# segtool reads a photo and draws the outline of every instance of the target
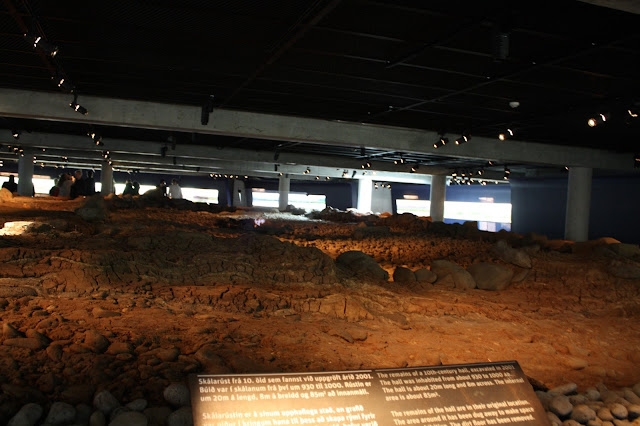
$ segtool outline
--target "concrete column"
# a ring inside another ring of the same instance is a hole
[[[101,195],[106,196],[114,192],[113,181],[113,169],[112,165],[110,165],[108,161],[103,161],[101,168]]]
[[[235,178],[233,186],[233,206],[240,207],[247,207],[247,203],[246,190],[244,181]]]
[[[372,212],[378,214],[386,212],[393,213],[393,206],[392,193],[391,189],[379,187],[377,190],[374,185],[374,189],[372,193],[372,199],[371,208]]]
[[[33,165],[34,157],[33,151],[25,149],[19,158],[18,167],[18,195],[23,196],[32,196],[34,190],[33,183],[34,163]]]
[[[591,194],[592,178],[592,169],[583,167],[571,167],[569,171],[567,195],[566,215],[565,224],[565,239],[577,242],[588,241]]]
[[[290,179],[288,174],[284,174],[279,177],[279,211],[286,211],[289,201],[288,199],[290,190]]]
[[[446,195],[446,175],[432,175],[430,190],[430,215],[433,222],[442,222],[444,219],[444,207]]]
[[[371,212],[372,210],[373,182],[371,178],[363,178],[358,180],[358,193],[357,210],[362,213]]]

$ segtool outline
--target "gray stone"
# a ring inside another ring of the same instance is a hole
[[[175,383],[170,385],[164,390],[163,395],[165,400],[172,405],[177,407],[186,406],[190,405],[190,393],[188,387],[182,383]]]
[[[7,424],[7,426],[34,426],[43,413],[43,409],[40,405],[33,403],[28,403],[21,408],[16,415],[11,418]]]
[[[603,407],[597,410],[597,417],[603,421],[613,421],[614,417],[608,407]]]
[[[572,405],[576,406],[577,405],[585,404],[590,401],[589,400],[585,395],[581,394],[577,394],[573,395],[569,395],[569,399],[572,404]]]
[[[3,323],[3,337],[6,339],[21,337],[24,337],[24,334],[17,330],[12,324],[8,323],[4,322],[6,323]]]
[[[231,371],[229,369],[225,364],[224,360],[218,355],[218,348],[214,345],[204,345],[194,354],[195,358],[199,361],[202,366],[205,373],[213,374],[216,373],[223,374]]]
[[[89,420],[89,426],[106,426],[107,422],[106,423],[106,418],[103,412],[99,411],[94,411],[96,412],[93,412]]]
[[[584,393],[584,394],[588,399],[592,401],[596,401],[600,399],[601,396],[599,391],[595,388],[592,387],[587,389]]]
[[[635,404],[640,405],[640,397],[633,392],[633,390],[629,388],[625,388],[623,389],[623,393],[624,399],[626,399],[631,404]]]
[[[74,421],[77,424],[88,424],[92,413],[92,407],[86,404],[81,403],[76,405],[75,410],[76,408],[76,415]]]
[[[467,270],[471,275],[476,283],[479,289],[493,291],[506,289],[510,284],[513,277],[513,270],[501,265],[488,263],[476,263],[468,267]]]
[[[621,419],[626,419],[628,416],[628,412],[627,408],[623,405],[619,403],[613,403],[608,405],[608,407],[611,413],[614,417],[614,418]]]
[[[580,426],[582,425],[578,422],[572,419],[568,419],[568,420],[563,421],[562,425],[565,426]]]
[[[602,424],[602,422],[598,419],[597,418],[593,420],[589,420],[586,424],[588,426],[601,426]]]
[[[550,395],[549,393],[543,391],[537,390],[535,392],[542,406],[545,410],[546,411],[548,411],[549,402],[550,402],[554,395]]]
[[[120,404],[116,398],[107,390],[102,390],[97,393],[94,397],[93,404],[95,408],[102,412],[105,416],[109,416],[112,411],[116,408],[120,406]]]
[[[76,413],[75,408],[71,405],[67,403],[63,402],[54,402],[51,407],[45,421],[45,423],[53,425],[67,424],[71,422],[75,419]]]
[[[144,399],[140,398],[130,402],[126,405],[126,407],[133,411],[143,412],[147,407],[148,403],[146,399]]]
[[[394,270],[393,277],[393,282],[404,283],[410,283],[416,281],[416,277],[414,273],[411,269],[405,267],[399,266]]]
[[[627,407],[628,413],[628,419],[630,420],[634,420],[638,418],[640,418],[640,404],[633,404]]]
[[[108,339],[101,334],[94,330],[90,330],[85,333],[84,340],[84,345],[92,352],[97,353],[101,353],[105,352],[108,347],[110,343]]]
[[[477,286],[471,274],[460,266],[448,260],[434,260],[431,265],[431,271],[435,273],[438,278],[435,284],[442,284],[458,288],[474,289]]]
[[[112,421],[117,417],[123,414],[131,411],[128,407],[124,406],[120,406],[113,409],[109,417],[109,421]]]
[[[636,395],[640,396],[640,382],[638,383],[636,383],[632,388],[632,389]]]
[[[509,263],[528,269],[532,267],[531,259],[529,255],[523,251],[510,247],[508,243],[504,240],[500,240],[496,242],[493,248],[494,253],[502,260]]]
[[[609,244],[607,247],[615,253],[621,256],[626,257],[632,257],[640,255],[640,247],[635,244],[617,243]]]
[[[577,388],[577,384],[575,383],[567,383],[562,385],[561,385],[549,390],[550,393],[554,393],[560,395],[568,395],[576,392]]]
[[[437,275],[435,273],[428,269],[424,268],[420,268],[414,272],[416,280],[420,282],[434,283],[437,279]]]
[[[112,420],[109,424],[109,426],[148,426],[148,420],[146,416],[142,413],[134,411],[129,411],[120,414]]]
[[[360,251],[348,251],[339,255],[336,260],[336,264],[350,270],[358,275],[387,281],[389,277],[388,272],[381,268],[375,260],[370,256]]]
[[[549,403],[549,411],[555,414],[561,418],[566,417],[571,413],[573,407],[569,400],[567,396],[563,395],[558,395],[553,397]]]
[[[551,412],[547,411],[547,417],[549,421],[552,426],[558,426],[562,424],[562,422],[558,417],[558,416]]]
[[[574,407],[571,413],[571,419],[572,419],[582,424],[586,424],[590,420],[596,419],[596,412],[587,406],[588,405],[580,404]]]
[[[150,425],[158,425],[165,426],[165,420],[168,418],[172,411],[169,407],[164,406],[162,407],[151,407],[144,410],[144,414],[149,420]]]
[[[193,426],[193,420],[192,411],[190,407],[182,407],[169,415],[166,420],[166,426]]]

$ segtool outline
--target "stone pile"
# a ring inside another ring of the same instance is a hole
[[[8,422],[6,426],[34,426],[38,425],[49,426],[136,426],[188,426],[193,425],[193,421],[189,389],[184,383],[173,383],[165,388],[163,392],[164,405],[150,406],[147,400],[142,398],[123,404],[112,394],[107,390],[98,391],[94,396],[91,405],[85,403],[73,404],[59,401],[48,404],[41,404],[33,402],[26,403]]]
[[[640,382],[632,387],[614,391],[609,389],[602,383],[587,389],[583,392],[577,392],[577,386],[574,382],[565,384],[547,391],[536,391],[544,409],[552,426],[556,425],[577,426],[581,425],[596,426],[609,426],[640,425]]]

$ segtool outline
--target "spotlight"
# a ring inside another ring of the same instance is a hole
[[[28,40],[32,40],[34,49],[38,48],[40,49],[52,57],[56,56],[58,52],[58,47],[51,43],[45,40],[40,36],[27,33],[24,37]]]
[[[328,175],[325,180],[328,180],[326,181],[330,180],[330,178]]]
[[[437,142],[433,144],[434,148],[436,148],[436,149],[442,146],[445,146],[448,142],[448,138],[443,137],[441,136]]]
[[[104,144],[100,141],[102,140],[102,136],[98,134],[94,131],[91,131],[87,133],[89,137],[90,136],[97,146],[101,146]]]
[[[318,180],[320,179],[319,176],[316,176],[315,179]]]
[[[74,88],[73,84],[71,82],[68,78],[60,77],[61,78],[56,79],[58,87],[69,92],[73,92]]]
[[[400,164],[404,164],[405,162],[404,158],[402,156],[399,160],[395,160],[394,163],[396,165]]]
[[[374,188],[376,191],[379,187],[378,188],[378,183],[376,183],[378,182],[374,183]]]
[[[345,178],[348,176],[348,172],[346,169],[344,172],[343,170],[342,177]]]
[[[16,130],[13,130],[12,133],[13,138],[15,139],[19,139],[20,137],[20,131]]]
[[[460,145],[468,142],[469,141],[469,137],[468,136],[463,134],[460,138],[456,139],[455,143],[456,145]]]
[[[634,160],[634,168],[640,168],[640,154],[636,154]]]
[[[506,165],[504,169],[504,174],[503,179],[508,180],[510,176],[510,170]]]
[[[588,119],[587,123],[589,127],[593,127],[597,126],[600,122],[604,123],[608,120],[608,116],[604,114],[601,113],[596,116],[592,117]]]
[[[630,116],[634,118],[637,118],[638,117],[638,113],[633,111],[632,109],[628,109],[627,111]]]
[[[310,172],[310,168],[307,167],[305,171],[304,170],[303,174],[309,174]]]
[[[88,110],[84,107],[78,104],[77,101],[78,95],[74,93],[74,98],[72,102],[69,105],[72,109],[81,114],[86,115],[88,114]]]
[[[412,166],[410,172],[411,173],[415,173],[419,168],[419,164],[415,164],[417,165]]]
[[[365,165],[367,168],[371,168],[372,166],[370,162],[368,160],[365,164]]]

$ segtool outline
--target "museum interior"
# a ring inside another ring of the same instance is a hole
[[[1,0],[0,5],[0,297],[0,425],[264,425],[291,424],[483,426],[497,424],[640,425],[640,133],[640,4],[623,0],[506,1],[332,0],[87,1]]]

